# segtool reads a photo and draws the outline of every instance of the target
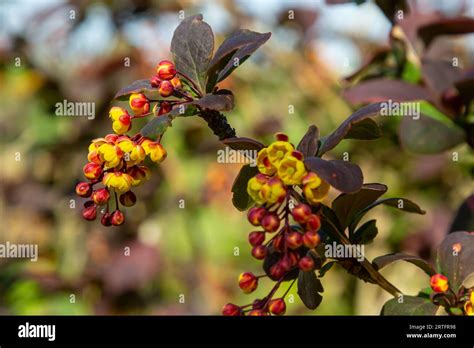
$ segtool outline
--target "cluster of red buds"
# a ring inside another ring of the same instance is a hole
[[[239,280],[239,287],[246,293],[251,293],[256,289],[260,278],[267,277],[276,283],[268,295],[262,299],[257,299],[251,304],[240,306],[230,303],[224,306],[222,313],[226,315],[282,315],[286,312],[285,296],[291,288],[299,272],[312,272],[317,268],[314,249],[318,246],[321,240],[318,231],[321,225],[320,217],[313,212],[312,206],[317,206],[327,196],[330,185],[312,172],[308,172],[304,164],[302,153],[295,150],[293,145],[288,142],[288,137],[283,134],[277,134],[275,142],[260,151],[257,158],[258,174],[249,180],[247,190],[249,194],[257,204],[248,211],[248,219],[251,224],[262,229],[250,232],[248,239],[252,247],[251,255],[258,260],[264,260],[263,265],[266,275],[257,276],[249,272],[241,273]],[[293,280],[284,295],[278,298],[273,298],[281,283],[288,280]],[[300,202],[294,207],[292,197]]]
[[[193,99],[188,92],[184,90],[174,64],[165,60],[159,63],[156,69],[156,73],[150,80],[152,87],[156,88],[161,97],[165,98],[172,95],[181,99],[170,101],[161,99],[157,100],[150,100],[142,93],[134,93],[130,95],[129,102],[130,112],[121,107],[113,106],[109,112],[109,116],[112,121],[112,128],[115,134],[109,134],[104,137],[93,140],[89,147],[88,162],[83,168],[83,172],[88,181],[77,183],[76,192],[80,197],[89,198],[84,204],[82,215],[84,219],[92,221],[96,219],[98,209],[102,214],[101,222],[104,226],[119,225],[124,224],[125,218],[119,206],[132,207],[136,202],[136,197],[131,189],[144,183],[150,176],[150,170],[144,163],[147,156],[152,162],[161,163],[166,157],[166,152],[161,143],[161,137],[155,141],[142,136],[138,133],[130,137],[126,133],[130,131],[133,119],[152,115],[159,116],[171,111],[173,106]],[[115,210],[111,212],[110,203],[112,196],[115,201]],[[152,103],[156,104],[150,113]],[[97,188],[100,183],[103,187]]]

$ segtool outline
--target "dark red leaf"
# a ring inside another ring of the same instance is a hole
[[[114,97],[114,99],[121,99],[124,97],[128,97],[129,94],[135,93],[150,92],[154,90],[156,91],[156,89],[152,87],[149,79],[143,79],[135,81],[134,82],[127,86],[119,90]]]
[[[271,33],[259,33],[248,30],[238,30],[226,39],[218,49],[209,65],[209,68],[207,74],[208,78],[206,90],[208,92],[212,91],[216,83],[224,79],[235,69],[239,66],[262,45],[270,38]]]
[[[228,138],[223,140],[222,142],[226,145],[235,150],[253,150],[258,151],[265,147],[263,144],[253,139],[242,137],[237,137],[233,138]]]
[[[419,27],[417,32],[419,37],[423,40],[425,46],[429,46],[434,39],[438,36],[443,35],[453,35],[473,33],[474,31],[474,19],[466,17],[457,17],[455,18],[444,18],[424,25]]]
[[[371,262],[377,270],[379,270],[386,266],[391,264],[397,261],[402,260],[413,264],[425,271],[429,276],[436,274],[435,269],[428,263],[424,260],[416,256],[399,253],[392,253],[394,254],[389,254],[377,257]]]
[[[304,160],[304,162],[308,170],[314,172],[324,180],[328,182],[332,186],[338,190],[345,193],[350,193],[357,192],[362,187],[363,181],[363,175],[359,166],[351,163],[339,160],[334,160],[328,161],[315,157],[309,157]]]
[[[308,157],[315,156],[318,150],[319,131],[317,127],[315,125],[311,125],[301,140],[297,147],[297,150],[301,152],[305,156],[303,157]]]
[[[234,107],[234,98],[233,94],[228,90],[227,93],[223,93],[221,89],[218,94],[207,94],[193,103],[202,109],[206,110],[225,111],[231,111]]]

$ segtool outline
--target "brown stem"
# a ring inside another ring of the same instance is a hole
[[[395,297],[402,295],[401,291],[399,290],[384,277],[380,274],[365,257],[362,262],[360,262],[362,266],[369,274],[374,281],[382,288],[391,294]],[[327,223],[331,225],[338,236],[342,244],[348,245],[352,244],[345,235],[341,233],[337,227],[328,219],[326,219]]]

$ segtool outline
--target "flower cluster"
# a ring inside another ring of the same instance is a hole
[[[165,98],[172,95],[182,99],[173,101],[163,100],[150,100],[142,93],[132,93],[129,97],[130,112],[125,108],[114,106],[109,110],[109,117],[112,122],[112,128],[115,134],[109,134],[104,137],[93,140],[89,147],[87,158],[89,162],[83,167],[83,172],[88,182],[81,182],[76,185],[76,192],[80,197],[89,198],[84,204],[82,215],[86,220],[96,220],[98,208],[104,206],[99,210],[102,214],[101,223],[105,226],[124,224],[125,219],[124,215],[120,209],[120,205],[131,208],[136,202],[136,196],[131,190],[135,187],[143,184],[150,176],[150,170],[144,163],[147,156],[152,162],[161,163],[166,157],[166,152],[160,141],[154,141],[139,134],[131,137],[125,134],[131,130],[133,119],[154,114],[158,117],[171,111],[173,106],[192,99],[192,95],[188,94],[184,89],[175,67],[172,62],[164,60],[159,63],[156,69],[156,73],[150,80],[151,86],[157,90],[161,97]],[[109,203],[113,196],[115,203],[115,210],[111,212]],[[151,111],[151,103],[156,103]],[[99,188],[95,186],[100,184],[104,186]]]
[[[454,298],[450,303],[455,307],[457,306],[456,303],[462,303],[459,307],[463,307],[462,308],[464,315],[474,316],[474,290],[471,290],[469,295],[469,288],[462,292],[462,290],[457,294],[452,291],[449,285],[449,280],[445,275],[441,274],[436,274],[431,277],[430,282],[431,289],[437,294],[445,295],[449,291]]]
[[[238,306],[230,303],[224,306],[222,313],[226,315],[281,315],[285,313],[286,309],[284,298],[293,285],[294,281],[283,296],[277,298],[273,298],[281,283],[287,280],[294,280],[299,272],[310,272],[315,270],[318,266],[315,259],[315,249],[321,241],[318,231],[321,225],[319,214],[313,213],[312,206],[317,206],[327,196],[330,186],[316,174],[312,172],[308,172],[303,161],[303,156],[288,140],[288,136],[281,134],[276,134],[276,141],[258,153],[257,164],[259,173],[248,181],[247,192],[257,204],[248,211],[248,220],[253,226],[262,228],[249,233],[248,240],[252,247],[251,255],[258,260],[264,260],[265,275],[257,276],[249,272],[242,273],[239,278],[239,287],[246,293],[250,293],[257,289],[259,278],[268,277],[277,283],[265,298],[256,300],[252,303],[244,306]],[[294,206],[292,198],[301,202]]]

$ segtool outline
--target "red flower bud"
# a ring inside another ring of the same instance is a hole
[[[278,251],[282,252],[284,248],[284,240],[285,240],[283,235],[279,235],[274,238],[272,243],[275,250]]]
[[[250,293],[254,291],[257,288],[258,284],[258,279],[253,273],[249,272],[243,272],[239,277],[239,287],[242,289],[244,293]]]
[[[286,305],[283,299],[282,298],[278,298],[271,301],[270,300],[269,307],[270,308],[268,308],[271,313],[275,315],[281,315],[285,314],[286,310]]]
[[[314,270],[314,260],[309,256],[305,256],[301,258],[298,264],[300,270],[305,271],[305,272]]]
[[[96,205],[92,203],[94,202],[88,201],[91,203],[86,202],[85,207],[82,213],[83,218],[89,221],[91,221],[95,220],[97,212],[96,211]]]
[[[266,316],[268,315],[266,311],[259,309],[254,309],[248,312],[248,316]]]
[[[255,231],[253,232],[251,232],[248,237],[249,242],[252,246],[256,246],[260,245],[264,242],[265,238],[265,232]]]
[[[90,184],[86,182],[81,182],[77,184],[75,190],[76,190],[76,194],[81,197],[88,197],[90,196],[92,192],[92,188]]]
[[[241,307],[231,303],[229,303],[225,305],[222,310],[222,314],[225,316],[240,316],[242,313]]]
[[[129,104],[135,115],[140,116],[146,114],[150,111],[150,103],[146,96],[142,93],[134,93],[130,96],[129,100]]]
[[[172,62],[167,60],[162,60],[158,65],[156,69],[157,75],[161,80],[170,80],[175,76],[177,72],[175,67],[173,63]]]
[[[91,197],[95,204],[99,205],[103,205],[107,203],[110,198],[110,194],[108,190],[109,189],[103,188],[96,190],[92,193],[92,197]]]
[[[273,232],[277,231],[280,225],[280,220],[277,214],[275,213],[267,213],[263,218],[261,224],[264,230],[268,232]]]
[[[167,97],[173,94],[174,88],[171,82],[165,80],[160,83],[160,85],[158,89],[159,93],[162,97]]]
[[[286,234],[285,240],[288,247],[293,250],[298,248],[302,246],[303,242],[303,239],[302,234],[296,231],[292,231],[292,232]]]
[[[279,141],[283,141],[287,142],[289,141],[289,137],[286,134],[282,133],[276,133],[275,136],[276,140]]]
[[[171,111],[172,107],[170,103],[166,102],[161,102],[160,105],[158,112],[158,116],[165,114]]]
[[[449,288],[449,282],[447,277],[441,274],[436,274],[431,277],[430,282],[431,287],[435,292],[439,293],[446,292]]]
[[[158,88],[161,82],[161,80],[158,75],[155,75],[151,77],[150,82],[151,86],[155,88]]]
[[[111,224],[111,214],[107,213],[106,213],[102,216],[101,220],[101,224],[104,226],[111,226],[112,222]]]
[[[180,81],[179,77],[175,76],[174,78],[170,80],[170,81],[175,89],[180,89],[182,88],[181,79]]]
[[[255,226],[260,226],[261,223],[266,213],[266,209],[262,207],[252,207],[248,212],[248,219],[251,224]]]
[[[124,214],[121,211],[117,210],[113,212],[111,216],[111,224],[115,226],[119,226],[123,224],[125,220]]]
[[[275,280],[280,279],[285,273],[286,272],[282,266],[277,261],[270,269],[270,273],[271,277]]]
[[[85,175],[87,179],[91,180],[95,180],[99,178],[102,174],[102,169],[101,165],[98,164],[93,162],[88,162],[83,168],[84,175]]]
[[[306,222],[306,226],[308,230],[317,231],[319,230],[321,226],[321,222],[319,216],[313,214],[309,216]]]
[[[319,234],[315,231],[309,231],[303,234],[303,242],[306,247],[310,249],[314,249],[319,244],[321,240]]]
[[[120,195],[119,200],[122,205],[126,207],[131,207],[135,205],[136,201],[136,196],[131,190]]]
[[[291,152],[291,155],[301,161],[302,161],[304,157],[302,153],[299,151],[298,151],[295,150]]]
[[[258,245],[253,247],[251,253],[253,257],[259,260],[261,260],[265,258],[267,250],[265,246],[261,245]]]
[[[119,137],[119,135],[115,134],[108,134],[104,137],[108,143],[115,144],[115,143]]]
[[[308,218],[312,213],[310,206],[309,206],[305,204],[298,204],[298,205],[294,207],[292,211],[292,215],[295,221],[302,224],[306,222]]]
[[[300,259],[300,257],[299,253],[294,251],[290,251],[288,254],[290,262],[291,267],[296,266],[298,263]]]
[[[291,268],[291,260],[288,256],[284,256],[279,262],[280,267],[282,268],[284,272],[288,272]]]

